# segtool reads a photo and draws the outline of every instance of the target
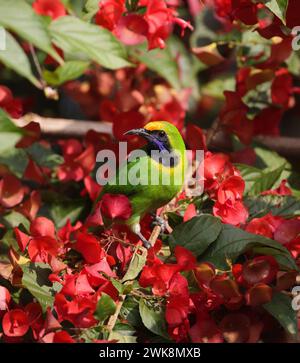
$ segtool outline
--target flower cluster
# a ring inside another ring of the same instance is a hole
[[[175,8],[171,7],[163,0],[134,0],[127,2],[124,0],[106,0],[99,3],[99,10],[95,19],[97,24],[111,31],[126,45],[136,45],[148,41],[148,49],[161,48],[165,48],[165,42],[172,30],[173,24],[178,24],[182,29],[182,35],[185,28],[193,29],[190,24],[177,16]]]

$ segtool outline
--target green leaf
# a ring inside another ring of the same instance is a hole
[[[28,219],[22,214],[16,211],[11,211],[11,212],[7,214],[0,218],[4,221],[3,222],[7,227],[8,228],[12,228],[17,227],[21,224],[28,230],[30,226],[30,223]]]
[[[136,251],[133,256],[130,263],[127,271],[121,281],[122,283],[129,280],[134,280],[139,274],[142,270],[145,265],[147,256],[147,250],[144,248],[141,248],[138,250],[143,252],[140,254]]]
[[[11,246],[16,252],[20,253],[20,249],[15,237],[14,231],[12,229],[8,229],[7,231],[1,239],[0,248],[0,253],[3,254],[8,258],[8,250]],[[1,260],[3,257],[4,256],[1,256]]]
[[[55,292],[62,286],[59,285],[55,290],[48,279],[49,274],[53,272],[48,264],[40,263],[34,263],[30,262],[23,265],[21,265],[22,271],[23,271],[22,284],[38,301],[42,307],[43,311],[46,311],[47,307],[52,307],[53,305]]]
[[[222,230],[215,242],[210,247],[205,254],[201,257],[201,261],[210,262],[219,269],[226,269],[228,266],[228,260],[234,263],[240,255],[255,247],[267,247],[276,250],[274,254],[275,259],[279,254],[280,256],[278,262],[283,269],[292,270],[298,270],[298,267],[287,249],[279,243],[266,237],[249,233],[241,229],[228,225],[223,225]]]
[[[114,314],[114,313],[116,309],[116,305],[114,301],[110,296],[105,293],[101,292],[101,298],[98,300],[96,309],[94,314],[95,318],[101,322],[105,321],[110,315]]]
[[[119,332],[112,331],[109,336],[109,340],[117,340],[119,344],[120,343],[136,343],[137,338],[133,336],[129,335],[123,335]]]
[[[89,62],[77,61],[68,61],[70,62],[65,62],[64,65],[60,66],[54,71],[53,72],[46,70],[43,73],[44,78],[45,80],[48,84],[56,87],[68,81],[76,79],[82,75],[86,70],[90,64]]]
[[[261,217],[271,212],[272,214],[277,216],[281,216],[285,218],[290,218],[296,216],[300,216],[300,199],[290,196],[266,195],[262,195],[257,197],[248,197],[244,199],[244,203],[248,209],[249,213],[251,219]]]
[[[177,245],[183,246],[191,251],[196,256],[200,256],[218,237],[222,229],[222,225],[221,220],[217,218],[210,215],[203,215],[194,217],[190,220],[177,226],[169,237],[169,242],[171,247],[173,248]]]
[[[37,87],[40,87],[40,83],[37,78],[33,75],[29,61],[25,53],[22,48],[12,35],[6,32],[6,48],[4,51],[0,51],[0,60],[6,67],[10,68],[20,75],[27,79]]]
[[[31,147],[26,148],[26,151],[30,156],[39,166],[46,167],[52,169],[63,163],[64,160],[62,156],[56,153],[50,148],[44,146],[39,143],[35,143],[30,146]]]
[[[16,33],[21,37],[34,45],[38,48],[49,54],[60,63],[64,62],[51,45],[51,40],[49,34],[41,17],[37,15],[29,4],[22,0],[0,0],[0,14],[3,14],[0,18],[0,25]]]
[[[284,164],[285,164],[288,169],[290,166],[289,162],[283,157],[278,154],[277,152],[270,150],[263,146],[255,146],[254,149],[257,157],[256,160],[255,166],[260,169],[265,170],[267,167],[269,171],[278,168]]]
[[[64,16],[52,22],[50,26],[50,30],[55,44],[68,54],[82,53],[90,60],[92,60],[105,67],[111,69],[118,69],[123,67],[130,66],[130,64],[126,59],[126,53],[124,48],[118,40],[107,30],[96,25],[87,23],[75,17],[69,16]]]
[[[293,335],[297,335],[298,331],[297,320],[297,313],[293,310],[292,306],[292,302],[291,298],[280,292],[276,292],[273,296],[272,300],[268,303],[263,305],[263,306],[282,326],[287,332]]]
[[[169,338],[166,327],[165,319],[163,311],[155,311],[146,305],[146,304],[143,299],[140,299],[139,306],[139,310],[142,321],[146,328],[148,329],[153,333],[157,335],[161,336],[165,338]]]
[[[183,223],[183,217],[174,212],[170,212],[166,213],[168,219],[168,223],[173,230],[176,226],[177,226]]]
[[[27,166],[28,162],[28,157],[24,149],[11,147],[7,149],[2,151],[0,155],[0,164],[6,165],[12,173],[16,175],[19,178],[21,178]],[[0,141],[1,139],[1,132],[0,134]]]
[[[265,6],[269,8],[279,19],[281,19],[284,24],[286,24],[286,13],[288,5],[288,0],[270,0],[265,3]]]
[[[87,21],[90,21],[98,11],[99,9],[99,4],[101,0],[87,0],[85,6],[86,14],[84,14],[83,19]]]
[[[285,168],[285,164],[282,164],[281,166],[274,170],[267,172],[263,172],[259,178],[254,183],[249,193],[249,194],[253,196],[261,194],[264,191],[270,190],[275,184],[277,182],[282,179],[281,178],[282,172],[283,172]]]
[[[130,324],[133,326],[138,328],[142,326],[142,323],[141,318],[139,312],[139,304],[136,300],[136,299],[131,296],[127,296],[121,308],[120,315],[121,318],[125,320]]]
[[[13,123],[10,118],[5,111],[1,108],[0,109],[0,154],[6,150],[14,147],[16,143],[20,140],[24,133],[24,131]]]
[[[124,336],[132,336],[137,333],[136,332],[135,328],[128,324],[122,323],[116,323],[114,327],[114,332],[118,332],[118,333],[123,335]]]
[[[48,211],[43,214],[47,213],[50,219],[52,219],[57,227],[59,228],[63,227],[66,223],[69,218],[71,223],[75,223],[83,211],[85,207],[83,200],[74,200],[62,197],[57,195],[58,201],[57,199],[50,201],[48,201],[46,207]]]
[[[140,62],[145,64],[149,69],[155,72],[168,81],[171,86],[176,89],[180,89],[181,87],[179,76],[179,71],[178,66],[172,54],[171,49],[167,46],[163,49],[154,49],[148,52],[146,44],[144,44],[130,49],[131,55]]]
[[[238,169],[240,172],[242,177],[245,182],[245,194],[248,194],[249,192],[252,188],[255,182],[261,178],[262,176],[262,170],[259,169],[252,166],[247,165],[243,164],[235,164],[235,165]]]

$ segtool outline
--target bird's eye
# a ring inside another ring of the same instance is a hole
[[[166,134],[165,131],[160,131],[159,133],[159,137],[162,138],[164,138]]]

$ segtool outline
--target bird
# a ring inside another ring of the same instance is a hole
[[[119,167],[114,177],[105,184],[96,202],[99,202],[105,193],[112,194],[124,194],[129,200],[131,205],[132,213],[128,219],[119,223],[126,224],[130,229],[134,233],[139,237],[145,247],[149,249],[151,245],[141,232],[140,220],[148,213],[153,213],[159,208],[169,203],[181,190],[184,183],[184,179],[187,165],[185,144],[179,130],[172,124],[166,121],[151,121],[142,128],[132,129],[124,133],[124,135],[134,135],[144,138],[146,142],[142,155],[131,161],[130,154],[125,163]],[[133,186],[129,176],[134,170],[140,170],[141,183]],[[163,222],[158,217],[158,222]],[[119,180],[123,180],[122,184]]]

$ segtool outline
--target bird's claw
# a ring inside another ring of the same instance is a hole
[[[160,226],[162,234],[166,229],[167,227],[167,223],[166,220],[159,216],[155,215],[155,221],[153,223],[156,225]]]
[[[143,244],[144,246],[147,250],[151,248],[152,246],[149,241],[145,240],[144,242],[143,240]]]

